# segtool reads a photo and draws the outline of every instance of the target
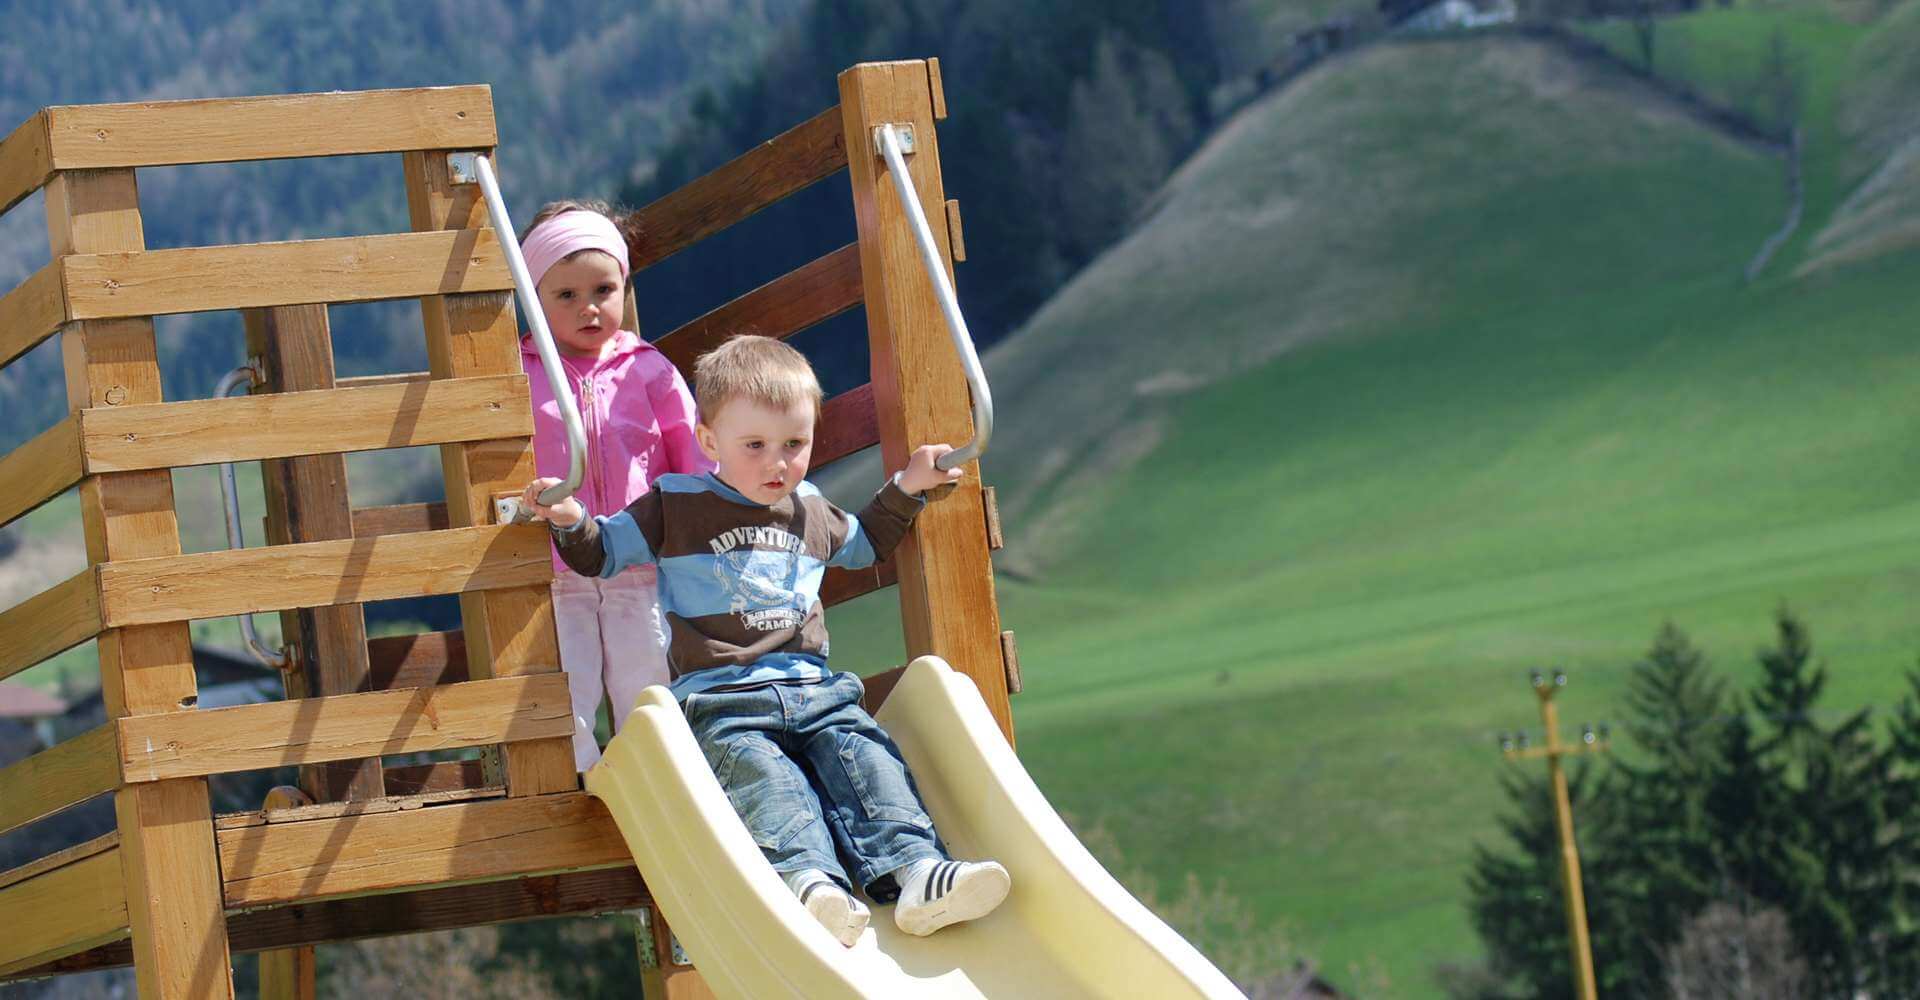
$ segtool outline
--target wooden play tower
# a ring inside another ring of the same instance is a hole
[[[0,613],[0,680],[95,637],[108,722],[0,771],[0,834],[110,793],[118,830],[0,875],[0,981],[133,964],[143,997],[231,997],[231,954],[266,951],[261,976],[271,996],[311,990],[313,943],[552,916],[646,909],[651,902],[619,833],[573,772],[567,683],[559,669],[544,526],[495,524],[493,501],[533,478],[532,425],[508,269],[476,187],[448,164],[454,153],[491,152],[497,140],[489,87],[468,87],[46,108],[0,142],[0,212],[44,188],[52,261],[0,299],[0,366],[58,333],[70,412],[0,461],[0,525],[77,486],[89,566],[71,579]],[[946,113],[936,60],[859,64],[839,76],[840,103],[639,211],[649,241],[632,249],[638,271],[846,167],[859,239],[655,340],[680,368],[739,328],[785,337],[859,305],[867,310],[872,380],[826,403],[815,449],[815,468],[878,443],[891,468],[917,443],[969,438],[969,393],[873,132],[882,123],[913,127],[909,174],[949,262],[963,258],[957,205],[944,199],[934,123]],[[278,243],[146,250],[136,171],[153,166],[398,152],[412,232]],[[1009,736],[1008,692],[1019,689],[1009,636],[1000,631],[988,554],[1000,537],[975,466],[951,496],[930,505],[888,565],[828,578],[827,604],[897,584],[908,657],[934,652],[971,677]],[[288,641],[284,702],[198,709],[189,621],[279,611]],[[164,402],[153,315],[241,310],[257,379],[251,396]],[[268,506],[268,545],[182,555],[170,469],[188,466],[261,461]],[[327,304],[418,298],[431,371],[336,379]],[[355,509],[348,499],[343,452],[438,445],[447,502]],[[368,640],[361,603],[457,592],[462,631]],[[209,800],[209,775],[298,765],[301,787],[277,790],[260,811],[216,815]],[[697,976],[663,960],[653,978],[666,995],[703,995]],[[435,763],[383,763],[382,757],[440,752]],[[664,921],[652,920],[660,959],[666,959]],[[870,698],[891,687],[885,674],[870,680]]]

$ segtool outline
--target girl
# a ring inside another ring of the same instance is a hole
[[[572,388],[587,437],[584,479],[576,495],[590,514],[615,514],[649,491],[654,480],[665,473],[704,473],[712,468],[695,439],[695,404],[681,375],[664,355],[621,326],[629,286],[628,243],[602,202],[561,201],[543,206],[521,238],[523,253],[563,369],[560,374]],[[582,773],[600,759],[594,725],[604,693],[610,700],[616,732],[646,685],[668,683],[667,638],[659,607],[655,566],[640,566],[606,581],[571,573],[555,553],[552,592],[562,666],[568,676],[575,724],[574,749],[577,769]],[[534,415],[537,474],[564,477],[569,463],[564,425],[531,335],[522,341],[523,368],[529,376]]]

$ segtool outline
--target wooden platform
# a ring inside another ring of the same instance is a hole
[[[257,951],[338,940],[640,907],[649,899],[619,833],[602,807],[582,791],[511,799],[496,787],[218,816],[215,824],[228,933],[234,951]],[[0,940],[0,981],[132,963],[121,877],[120,836],[116,832],[0,876],[0,913],[36,913]]]
[[[107,723],[0,770],[0,834],[105,795],[113,798],[117,832],[0,874],[0,980],[133,964],[142,996],[231,996],[231,953],[272,951],[262,968],[277,996],[311,989],[313,943],[652,905],[606,812],[579,789],[570,747],[573,724],[550,601],[551,562],[544,528],[493,524],[493,500],[533,478],[530,398],[503,249],[472,184],[456,181],[449,157],[495,145],[491,90],[478,86],[44,109],[0,141],[0,214],[44,188],[51,262],[0,296],[0,368],[58,335],[69,415],[0,459],[0,527],[77,488],[88,568],[0,613],[0,680],[96,638]],[[636,268],[652,264],[844,170],[860,237],[661,336],[657,347],[681,369],[742,328],[783,339],[854,308],[866,308],[872,380],[825,402],[816,432],[814,469],[876,445],[895,468],[913,445],[972,436],[968,390],[893,186],[870,143],[877,124],[911,125],[918,139],[908,169],[948,263],[962,258],[958,208],[942,194],[935,123],[946,113],[936,61],[862,64],[840,77],[841,102],[637,212],[651,240],[633,248]],[[136,172],[150,166],[368,153],[399,154],[394,179],[405,187],[411,231],[293,242],[148,250]],[[936,653],[975,680],[1008,736],[1012,643],[1000,633],[989,558],[1000,534],[975,464],[957,488],[927,508],[890,561],[860,572],[829,571],[822,596],[829,605],[898,584],[907,643],[898,662]],[[278,612],[287,641],[284,702],[200,708],[187,627],[193,619]],[[236,551],[182,553],[171,470],[223,462],[259,462],[267,500],[267,544]],[[165,400],[154,315],[239,309],[255,383],[244,398]],[[328,304],[417,298],[430,370],[341,379],[335,373]],[[438,446],[445,501],[354,509],[349,500],[344,452]],[[458,595],[463,627],[451,632],[368,639],[361,604],[428,595]],[[208,776],[284,766],[298,768],[299,785],[259,812],[213,815]],[[654,987],[673,1000],[702,994],[696,973],[671,963],[665,921],[653,919]],[[424,763],[382,758],[448,750],[466,757]],[[885,698],[894,673],[869,678],[869,699]]]

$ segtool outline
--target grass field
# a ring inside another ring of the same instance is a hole
[[[1919,253],[1741,288],[1739,270],[1785,211],[1779,160],[1708,134],[1629,81],[1602,79],[1528,42],[1465,40],[1384,47],[1337,64],[1234,121],[1176,177],[1154,217],[1082,276],[993,360],[1004,435],[987,472],[1015,501],[1014,536],[1051,552],[1035,578],[1002,582],[1003,619],[1019,633],[1027,691],[1015,702],[1022,755],[1055,803],[1165,885],[1197,872],[1283,925],[1341,981],[1377,965],[1393,996],[1433,996],[1432,965],[1475,958],[1462,883],[1472,845],[1495,835],[1499,730],[1538,724],[1524,670],[1557,663],[1574,677],[1561,711],[1573,722],[1615,714],[1624,673],[1665,619],[1680,623],[1731,676],[1745,678],[1782,602],[1806,616],[1834,673],[1827,709],[1890,704],[1920,652],[1920,471],[1908,458],[1919,427]],[[888,607],[836,610],[836,656],[882,660],[895,639]],[[1067,409],[1106,393],[1067,460],[1052,441]],[[1191,375],[1186,392],[1126,392],[1135,381],[1172,367]],[[1352,295],[1354,273],[1369,280],[1345,321],[1300,315],[1330,309],[1328,287]],[[1839,200],[1838,151],[1813,163]],[[1289,345],[1261,356],[1261,334]]]
[[[1235,896],[1318,958],[1331,978],[1391,996],[1434,996],[1433,964],[1477,958],[1462,882],[1473,845],[1496,835],[1500,731],[1536,723],[1525,669],[1560,664],[1573,676],[1561,712],[1572,722],[1615,715],[1625,671],[1665,619],[1682,625],[1728,674],[1744,679],[1783,601],[1805,616],[1832,671],[1829,711],[1891,703],[1920,650],[1920,466],[1911,455],[1920,434],[1920,250],[1793,277],[1819,231],[1873,166],[1859,150],[1898,128],[1856,113],[1860,100],[1913,107],[1915,92],[1862,87],[1860,53],[1899,61],[1887,25],[1920,34],[1919,0],[1878,21],[1812,4],[1747,4],[1666,24],[1674,70],[1708,93],[1736,98],[1777,27],[1797,46],[1808,75],[1808,220],[1760,285],[1741,287],[1740,269],[1784,215],[1783,164],[1771,154],[1710,133],[1642,82],[1510,37],[1389,44],[1334,61],[1228,122],[1173,179],[1131,236],[1093,264],[989,359],[1001,416],[986,476],[1000,488],[1010,536],[1000,593],[1004,623],[1018,632],[1027,688],[1015,703],[1022,757],[1056,804],[1130,869],[1171,887],[1191,873]],[[846,667],[897,662],[900,638],[889,594],[834,610],[835,658]],[[31,519],[30,531],[69,530],[72,514],[54,506]],[[188,535],[218,530],[195,513]]]

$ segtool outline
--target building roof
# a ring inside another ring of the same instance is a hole
[[[65,712],[68,706],[61,698],[21,684],[0,683],[0,718],[33,719],[59,715]]]

